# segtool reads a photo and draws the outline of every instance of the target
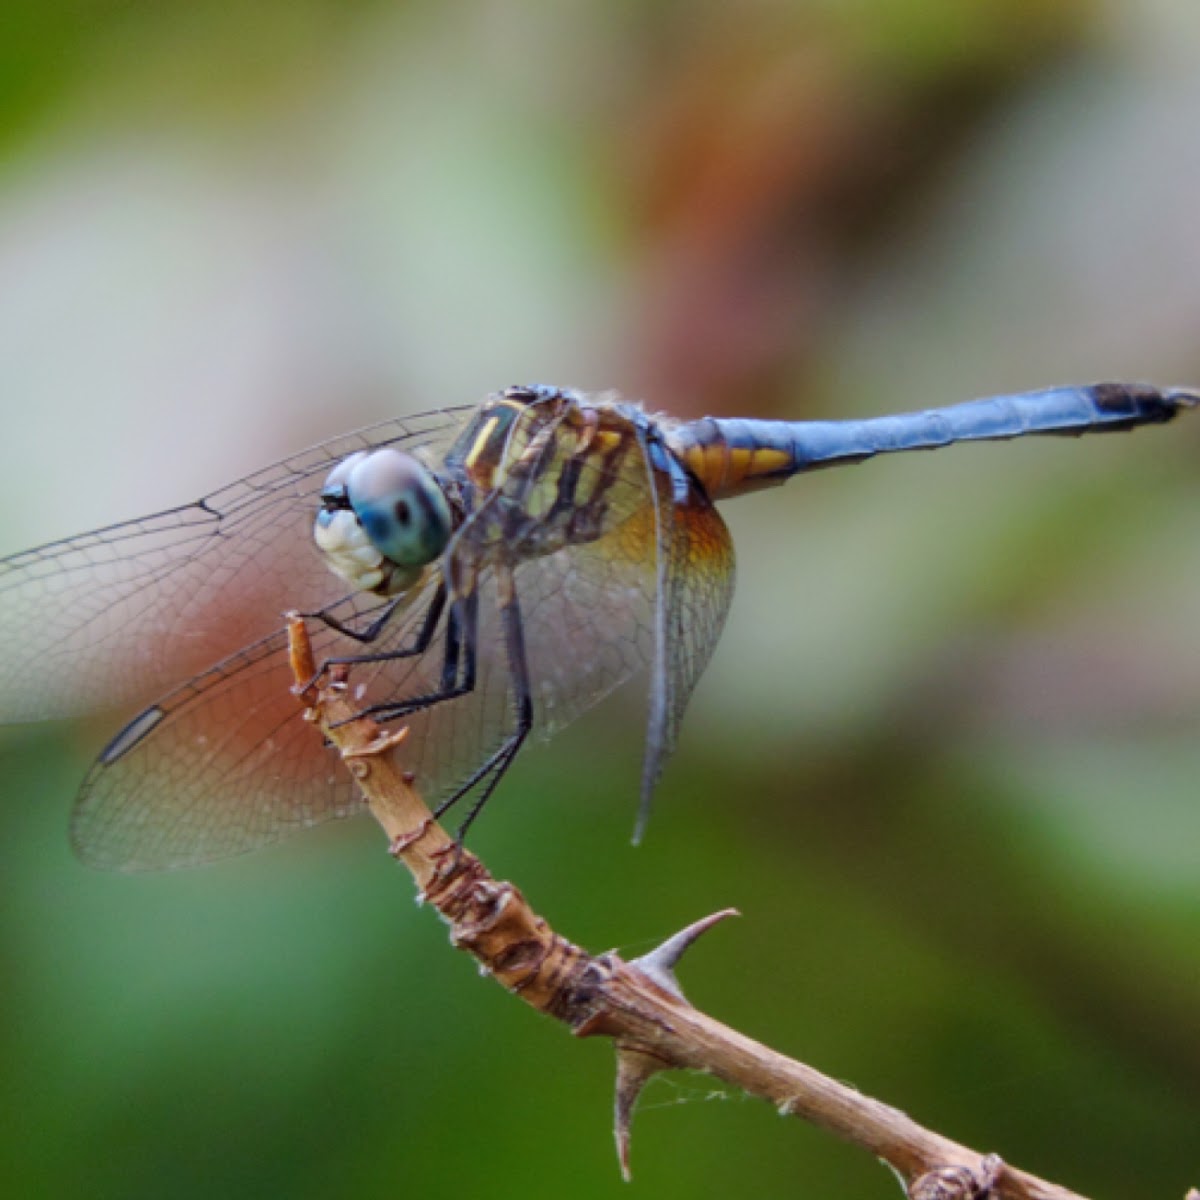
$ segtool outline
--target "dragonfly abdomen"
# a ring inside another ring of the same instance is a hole
[[[1143,384],[1103,383],[1086,386],[1056,388],[975,400],[947,407],[859,420],[795,422],[710,418],[678,425],[667,433],[671,449],[699,479],[712,499],[722,499],[779,483],[797,473],[822,467],[859,462],[881,453],[936,448],[963,441],[1010,439],[1027,435],[1080,435],[1087,432],[1116,431],[1169,421],[1182,409],[1200,405],[1200,394],[1182,389],[1159,389]]]

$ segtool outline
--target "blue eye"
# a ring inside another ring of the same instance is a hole
[[[415,458],[394,449],[383,448],[353,461],[344,477],[346,498],[370,541],[385,558],[402,567],[421,566],[433,560],[444,550],[452,531],[452,514],[443,490],[433,473]]]

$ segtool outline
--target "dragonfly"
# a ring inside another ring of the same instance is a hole
[[[283,613],[299,609],[308,619],[320,672],[349,663],[349,686],[361,713],[409,727],[401,764],[439,814],[465,800],[464,832],[532,733],[553,734],[640,670],[650,678],[638,832],[690,698],[720,635],[734,590],[732,537],[714,504],[819,468],[862,462],[879,454],[1033,435],[1117,431],[1166,422],[1200,403],[1200,391],[1105,382],[999,396],[928,410],[854,420],[673,419],[617,397],[541,385],[509,387],[474,405],[385,422],[320,444],[184,506],[55,542],[0,560],[0,721],[25,722],[105,710],[136,712],[108,743],[86,776],[71,817],[72,844],[86,863],[121,871],[173,868],[210,862],[272,843],[291,831],[362,811],[365,804],[333,751],[302,717],[294,692]]]

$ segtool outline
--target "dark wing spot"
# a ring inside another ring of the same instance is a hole
[[[165,716],[164,710],[157,706],[151,706],[136,716],[112,739],[99,756],[99,761],[106,766],[117,761],[134,748],[151,732],[155,729]]]

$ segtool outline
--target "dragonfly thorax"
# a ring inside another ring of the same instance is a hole
[[[453,526],[451,508],[439,480],[430,469],[414,457],[387,446],[374,451],[352,454],[330,473],[321,492],[321,506],[314,523],[314,540],[332,571],[357,589],[395,596],[412,586],[421,576],[426,565],[439,556],[448,542]]]

